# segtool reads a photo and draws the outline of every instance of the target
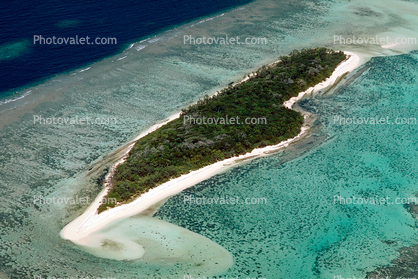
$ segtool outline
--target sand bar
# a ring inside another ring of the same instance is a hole
[[[171,180],[156,187],[143,194],[129,204],[123,204],[105,211],[97,215],[97,210],[102,200],[107,194],[109,187],[105,188],[83,214],[63,228],[61,232],[62,238],[70,240],[79,245],[86,245],[88,240],[88,235],[101,229],[113,222],[117,220],[138,214],[160,201],[178,193],[227,169],[235,164],[244,160],[262,156],[266,156],[274,151],[277,151],[286,147],[290,144],[306,136],[308,129],[305,121],[300,133],[295,137],[282,142],[276,145],[255,149],[251,152],[235,157],[223,160]],[[329,78],[322,82],[310,88],[285,102],[284,106],[290,108],[299,100],[309,93],[315,92],[326,88],[330,86],[342,75],[353,70],[359,66],[364,62],[359,55],[349,52],[344,52],[350,57],[340,64]],[[179,117],[180,113],[172,115],[168,120],[155,125],[139,135],[136,140],[157,129],[167,123]],[[133,142],[126,152],[118,162],[112,167],[110,172],[106,179],[106,184],[108,184],[116,166],[125,160],[134,144]],[[309,116],[305,115],[305,120]]]

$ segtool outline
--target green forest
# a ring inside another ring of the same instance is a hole
[[[295,50],[290,55],[281,57],[279,62],[273,65],[260,67],[251,78],[244,82],[231,85],[212,97],[206,96],[195,104],[183,109],[179,118],[168,123],[157,130],[138,140],[130,152],[127,160],[116,168],[112,181],[112,187],[108,194],[107,199],[115,198],[119,203],[128,201],[167,181],[221,160],[247,153],[256,148],[277,144],[298,134],[304,121],[303,116],[298,112],[286,108],[282,105],[286,101],[329,77],[337,66],[347,58],[343,52],[338,52],[324,48],[315,48],[299,51]],[[99,208],[99,213],[117,204],[103,203]],[[221,121],[228,118],[236,121]],[[247,118],[255,121],[246,123]],[[202,119],[206,120],[204,125]]]

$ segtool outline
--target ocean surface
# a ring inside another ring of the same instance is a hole
[[[83,15],[62,16],[72,8],[60,3],[49,3],[61,13],[60,17],[51,11],[50,35],[60,28],[73,35],[72,27],[86,34],[109,34],[118,29],[127,47],[92,51],[91,60],[81,47],[66,47],[73,55],[47,53],[37,59],[35,53],[43,50],[25,42],[34,32],[22,31],[22,39],[11,45],[10,32],[2,45],[9,43],[0,53],[10,57],[2,60],[2,83],[9,83],[12,75],[25,75],[31,68],[23,61],[34,61],[32,77],[20,76],[8,89],[35,84],[12,94],[6,90],[0,102],[0,278],[82,278],[182,278],[204,276],[267,278],[309,278],[360,277],[396,258],[401,247],[417,244],[418,232],[413,218],[402,204],[340,204],[335,197],[388,198],[394,202],[398,198],[412,198],[418,191],[417,126],[412,119],[417,118],[418,60],[417,45],[395,51],[372,45],[337,45],[333,43],[334,35],[376,36],[417,36],[418,1],[280,1],[258,0],[245,5],[241,2],[170,3],[179,8],[177,13],[160,2],[146,15],[132,8],[146,3],[126,3],[93,8],[109,18],[102,22],[88,12],[90,4],[73,3],[86,8]],[[115,222],[101,231],[109,240],[100,251],[80,247],[59,237],[60,230],[85,209],[86,204],[42,203],[42,199],[85,197],[93,198],[101,190],[96,182],[117,157],[110,155],[154,123],[161,121],[197,99],[239,80],[254,69],[296,49],[323,46],[359,52],[375,57],[351,75],[350,81],[335,91],[316,95],[301,101],[299,105],[317,118],[311,137],[299,147],[243,164],[203,182],[169,199],[153,217],[137,216]],[[266,38],[267,44],[237,45],[191,45],[182,43],[184,36],[232,36]],[[185,202],[190,197],[266,198],[264,203],[243,205],[202,205]],[[112,259],[126,242],[145,245],[145,257],[123,261]],[[336,122],[336,118],[376,118],[407,119],[403,124],[351,124]],[[101,123],[83,124],[43,124],[35,120],[54,118],[101,118]],[[135,21],[160,23],[167,18],[164,24],[140,31],[127,31],[127,26]],[[95,20],[104,29],[89,28]],[[39,4],[39,10],[46,14],[49,10]],[[47,68],[38,74],[36,65]],[[11,21],[7,12],[2,18]],[[55,74],[54,78],[39,81]],[[187,18],[182,11],[190,11]],[[72,64],[65,59],[75,59]]]

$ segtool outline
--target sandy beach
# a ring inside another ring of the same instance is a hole
[[[308,116],[305,114],[305,122],[300,133],[295,137],[273,146],[268,146],[263,148],[255,149],[251,152],[240,156],[227,159],[178,177],[150,190],[128,204],[123,204],[116,207],[97,214],[97,210],[103,198],[107,195],[109,183],[116,166],[125,160],[134,144],[134,141],[118,162],[112,166],[111,170],[106,178],[105,188],[83,214],[63,228],[61,232],[61,237],[80,245],[86,245],[88,241],[88,236],[117,220],[138,214],[157,203],[221,172],[226,170],[230,167],[243,160],[248,160],[262,156],[266,156],[273,152],[277,151],[286,147],[293,142],[297,141],[306,136],[309,128],[306,120]],[[284,106],[290,108],[307,94],[319,91],[333,85],[338,78],[348,72],[352,71],[364,62],[358,54],[348,52],[344,52],[350,57],[339,65],[328,79],[305,91],[285,102]],[[180,113],[173,115],[166,120],[153,126],[138,136],[136,140],[143,137],[169,122],[179,117]]]

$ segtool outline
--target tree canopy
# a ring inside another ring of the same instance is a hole
[[[232,85],[222,90],[212,97],[206,96],[195,104],[183,109],[179,118],[168,123],[157,130],[138,140],[130,152],[127,160],[116,168],[112,181],[112,187],[108,194],[107,199],[115,198],[119,203],[128,201],[169,180],[224,159],[247,153],[256,148],[277,144],[298,134],[303,123],[303,116],[298,112],[285,108],[282,103],[328,78],[339,64],[347,58],[343,52],[337,52],[324,48],[315,48],[299,51],[295,50],[288,56],[280,57],[280,61],[273,65],[260,67],[253,76],[244,82]],[[115,207],[114,203],[103,203],[99,208],[99,213],[110,207]],[[232,118],[236,120],[232,123]]]

